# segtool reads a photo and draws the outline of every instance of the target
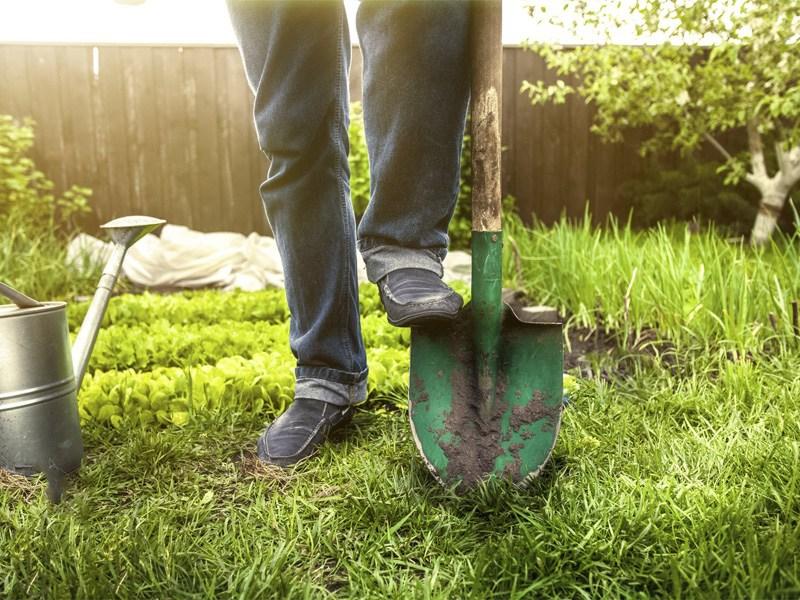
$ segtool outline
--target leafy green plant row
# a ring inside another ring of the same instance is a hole
[[[283,350],[257,353],[250,358],[231,356],[223,358],[215,364],[190,367],[157,367],[151,371],[139,372],[132,369],[97,371],[86,376],[79,396],[79,412],[83,423],[108,424],[116,428],[126,425],[154,426],[161,425],[185,425],[195,414],[206,414],[222,407],[235,407],[243,413],[261,414],[264,409],[277,413],[283,410],[293,398],[294,377],[293,373],[294,359],[286,346]],[[408,370],[408,353],[405,349],[381,347],[368,349],[369,366],[368,391],[371,396],[378,390],[384,393],[400,390],[406,385],[406,374]]]
[[[125,294],[111,298],[103,323],[104,328],[110,325],[124,325],[133,326],[165,321],[175,324],[207,324],[230,320],[241,321],[251,321],[282,322],[289,318],[289,311],[285,301],[284,290],[277,288],[271,288],[255,292],[245,292],[233,291],[221,294],[219,290],[191,291],[169,294]],[[68,318],[70,331],[75,331],[80,325],[88,309],[89,302],[70,304]]]
[[[90,363],[90,370],[134,369],[143,370],[157,366],[178,367],[214,363],[224,356],[240,355],[249,359],[258,353],[276,350],[289,353],[289,322],[257,321],[253,322],[224,320],[218,323],[204,324],[173,324],[163,319],[157,321],[133,326],[124,324],[111,325],[100,332]],[[391,326],[382,313],[371,313],[361,318],[363,337],[367,346],[373,348],[380,347],[407,348],[410,341],[410,329]]]
[[[225,321],[218,323],[200,325],[184,324],[173,325],[165,320],[139,325],[113,325],[100,331],[88,368],[99,371],[128,369],[145,370],[158,366],[167,367],[180,367],[215,363],[223,357],[239,355],[249,358],[260,352],[268,352],[288,345],[288,324],[284,322],[257,321],[253,322]]]
[[[233,291],[223,293],[218,290],[188,291],[172,294],[157,294],[149,293],[120,295],[111,299],[103,323],[104,327],[115,325],[138,326],[164,321],[174,324],[200,325],[234,321],[250,322],[263,321],[274,323],[286,321],[290,316],[283,288],[269,288],[254,292]],[[376,285],[364,283],[359,286],[360,314],[384,313]],[[88,301],[69,305],[68,316],[69,329],[74,332],[78,329],[88,309]],[[461,281],[452,282],[453,287],[467,299],[469,287]]]

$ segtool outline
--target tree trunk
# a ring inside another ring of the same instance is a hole
[[[762,197],[760,202],[759,209],[751,233],[750,241],[752,245],[763,245],[769,240],[777,226],[777,222],[788,195],[787,191],[782,192],[777,190],[768,192],[762,191]]]
[[[749,120],[747,127],[751,166],[752,170],[745,178],[761,191],[761,199],[757,216],[751,232],[750,241],[752,245],[763,245],[768,241],[773,233],[789,192],[794,184],[800,179],[800,146],[792,148],[790,152],[785,151],[783,143],[779,140],[774,144],[779,170],[771,177],[767,171],[762,142],[757,120]]]

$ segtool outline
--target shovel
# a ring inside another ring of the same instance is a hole
[[[454,321],[412,329],[409,392],[409,412],[413,437],[430,471],[441,484],[465,492],[489,477],[501,477],[521,485],[537,475],[548,460],[556,441],[561,419],[563,355],[562,325],[555,311],[507,305],[502,300],[502,242],[500,160],[500,120],[502,79],[501,0],[472,1],[471,49],[472,69],[471,119],[473,184],[472,201],[472,298]]]

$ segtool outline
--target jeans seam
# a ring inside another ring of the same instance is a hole
[[[345,78],[342,44],[344,15],[342,14],[344,5],[340,4],[340,12],[337,31],[337,54],[336,103],[334,117],[334,127],[335,141],[340,152],[339,159],[347,155],[341,139],[341,130],[343,125],[342,112],[340,104],[343,91],[342,82]],[[339,189],[340,213],[343,223],[343,228],[345,232],[349,231],[349,225],[347,217],[347,203],[346,192],[343,184],[344,176],[341,167],[341,162],[337,166],[337,184]],[[346,261],[346,276],[343,280],[345,295],[349,299],[350,294],[348,290],[349,282],[352,276],[350,261]],[[348,336],[345,336],[344,345],[346,349],[349,363],[353,361],[354,353]],[[351,311],[346,309],[348,331],[353,327]]]

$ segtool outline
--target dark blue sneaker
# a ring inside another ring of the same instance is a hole
[[[285,412],[272,423],[259,438],[257,445],[259,458],[266,463],[284,467],[292,465],[313,454],[323,443],[331,432],[347,424],[352,418],[354,406],[339,406],[316,399],[296,398]]]
[[[461,296],[443,282],[437,274],[429,270],[417,268],[406,268],[392,271],[378,281],[379,293],[390,323],[398,327],[423,325],[433,321],[452,320],[457,316],[463,304]]]

